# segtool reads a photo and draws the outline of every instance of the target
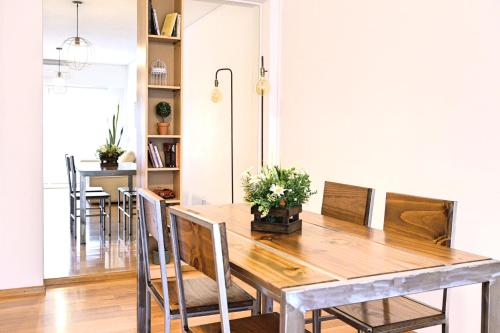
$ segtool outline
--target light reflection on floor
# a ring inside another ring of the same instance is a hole
[[[44,189],[44,256],[45,278],[51,278],[95,274],[106,272],[135,270],[135,222],[132,228],[133,236],[124,235],[122,223],[119,231],[117,223],[117,211],[116,206],[113,207],[112,222],[112,238],[106,235],[105,238],[100,234],[98,217],[89,218],[87,224],[87,242],[84,246],[79,244],[79,239],[75,240],[70,234],[68,189]]]

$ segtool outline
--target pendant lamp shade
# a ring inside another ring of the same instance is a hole
[[[81,70],[89,65],[89,61],[93,54],[93,47],[91,42],[87,39],[79,36],[79,6],[84,2],[80,1],[72,1],[76,6],[77,13],[76,36],[70,37],[65,40],[62,45],[62,49],[63,57],[67,62],[68,67],[74,70]]]

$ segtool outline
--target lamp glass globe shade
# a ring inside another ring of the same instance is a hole
[[[214,87],[214,89],[212,91],[211,98],[212,102],[217,103],[221,101],[223,96],[222,93],[222,92],[218,87]]]
[[[267,95],[269,93],[270,89],[270,85],[268,80],[263,77],[261,77],[258,81],[256,85],[256,91],[258,95],[263,96]]]
[[[93,47],[91,43],[86,39],[82,37],[70,37],[64,41],[62,48],[62,53],[63,57],[67,62],[68,67],[74,70],[80,70],[86,67],[89,63],[89,61],[93,54]]]

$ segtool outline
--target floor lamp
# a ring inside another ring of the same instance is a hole
[[[230,103],[231,111],[230,109],[231,124],[231,128],[230,132],[231,136],[231,202],[234,203],[234,156],[233,143],[234,139],[233,130],[233,71],[229,68],[221,68],[216,71],[215,75],[214,88],[212,92],[211,98],[212,102],[217,103],[222,100],[222,93],[219,87],[218,74],[223,71],[228,71],[230,74]]]
[[[264,66],[264,56],[261,56],[261,66],[259,72],[259,78],[256,85],[256,90],[257,94],[261,96],[260,100],[261,104],[261,125],[260,123],[261,131],[261,143],[260,141],[261,147],[261,167],[265,166],[264,165],[264,97],[269,93],[270,89],[270,85],[268,81],[265,76],[268,71]]]

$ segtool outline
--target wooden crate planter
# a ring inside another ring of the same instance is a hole
[[[253,206],[250,212],[254,215],[254,219],[251,223],[251,230],[254,231],[289,234],[302,229],[302,221],[299,217],[299,215],[302,211],[302,206],[298,206],[289,208],[272,208],[266,217],[262,218],[257,206]],[[268,217],[271,217],[274,221],[268,221]]]

